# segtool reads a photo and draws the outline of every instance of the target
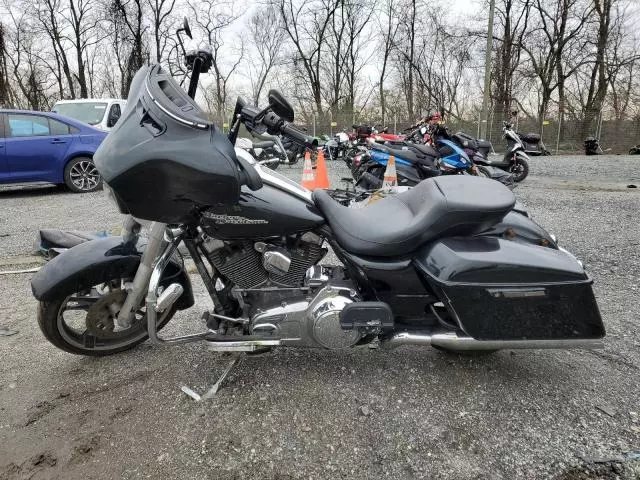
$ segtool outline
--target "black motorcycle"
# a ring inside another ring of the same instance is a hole
[[[590,136],[584,139],[584,147],[585,155],[599,155],[603,154],[603,152],[598,139],[592,136]]]
[[[551,152],[547,149],[540,135],[535,133],[520,133],[516,133],[523,146],[524,151],[527,155],[536,156],[550,156]]]
[[[450,137],[463,148],[471,160],[476,164],[482,164],[489,158],[489,154],[493,151],[493,147],[490,141],[475,138],[472,136],[464,132],[458,131]]]
[[[495,160],[477,155],[473,157],[475,163],[480,166],[497,168],[512,174],[514,182],[522,182],[529,174],[529,159],[526,153],[524,144],[522,143],[521,138],[513,129],[511,123],[503,121],[503,137],[507,142],[507,149],[504,156],[500,159]]]
[[[106,355],[126,350],[149,338],[155,344],[179,344],[204,340],[216,352],[263,352],[276,347],[343,349],[375,343],[390,348],[405,345],[431,346],[455,352],[523,348],[599,347],[605,332],[589,277],[578,260],[558,246],[556,239],[519,210],[514,210],[515,198],[510,190],[490,180],[468,176],[434,177],[403,193],[383,198],[362,209],[342,207],[325,190],[308,191],[273,171],[261,167],[244,149],[233,149],[241,124],[251,131],[282,135],[301,145],[313,145],[312,139],[292,125],[294,111],[278,91],[268,92],[269,105],[259,109],[238,98],[229,135],[223,135],[193,100],[200,72],[207,72],[212,64],[211,52],[201,49],[192,61],[189,96],[161,65],[143,66],[134,77],[123,116],[95,154],[95,162],[120,211],[127,214],[123,236],[94,240],[69,249],[44,266],[31,280],[32,292],[39,302],[38,323],[48,340],[65,351],[85,355]],[[164,338],[159,333],[176,312],[194,306],[191,280],[176,249],[183,241],[216,308],[203,315],[207,326],[199,333]],[[343,265],[320,265],[329,245]],[[138,233],[142,219],[149,222],[149,238],[141,243]]]

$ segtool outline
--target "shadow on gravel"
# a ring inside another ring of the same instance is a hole
[[[21,198],[45,196],[68,194],[72,194],[65,186],[51,185],[47,184],[48,185],[20,186],[4,186],[0,187],[0,199],[7,198]]]
[[[588,464],[582,467],[572,467],[552,479],[554,480],[626,480],[637,479],[640,472],[630,463],[607,462],[600,464]]]

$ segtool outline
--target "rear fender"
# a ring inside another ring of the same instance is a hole
[[[53,259],[37,272],[31,280],[32,293],[38,301],[52,301],[98,284],[108,278],[117,278],[134,277],[141,259],[141,255],[146,246],[140,244],[136,247],[123,243],[122,237],[115,236],[82,243],[64,252]],[[189,277],[178,258],[172,258],[164,273],[160,284],[166,286],[171,283],[181,283],[185,293],[176,301],[176,307],[180,310],[191,307],[194,303],[193,293]]]
[[[504,217],[502,221],[479,235],[490,236],[507,238],[514,241],[552,248],[558,250],[558,245],[551,235],[543,228],[530,218],[527,215],[526,211],[519,211],[513,210]]]

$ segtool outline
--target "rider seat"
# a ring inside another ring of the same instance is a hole
[[[423,181],[409,191],[390,195],[362,208],[348,208],[338,203],[324,190],[313,191],[313,200],[327,221],[339,245],[347,251],[354,254],[377,257],[391,257],[405,255],[429,241],[440,237],[477,234],[500,222],[515,205],[515,197],[508,188],[493,180],[469,176],[456,175],[432,178]]]

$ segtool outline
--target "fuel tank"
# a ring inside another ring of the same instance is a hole
[[[201,226],[208,235],[223,240],[249,238],[253,239],[287,235],[311,230],[323,224],[324,220],[320,213],[310,199],[306,200],[288,190],[287,185],[276,185],[263,178],[264,186],[256,192],[242,186],[239,202],[234,205],[214,206],[202,212]]]

